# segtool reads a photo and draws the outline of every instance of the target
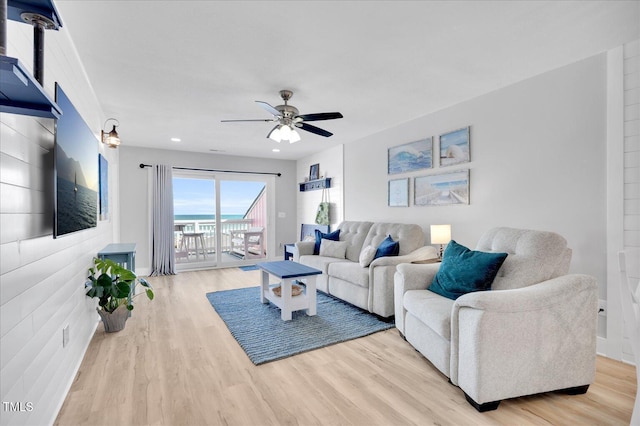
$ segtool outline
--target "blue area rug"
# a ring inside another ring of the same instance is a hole
[[[240,266],[239,268],[244,271],[251,271],[258,270],[257,266],[255,265],[250,265],[246,266]]]
[[[260,287],[246,288],[207,293],[208,300],[224,321],[232,334],[254,364],[258,365],[334,344],[361,337],[394,327],[393,321],[385,322],[371,314],[333,297],[320,292],[317,293],[317,316],[308,316],[302,311],[293,312],[291,321],[282,321],[279,308],[272,304],[261,304],[260,299]]]

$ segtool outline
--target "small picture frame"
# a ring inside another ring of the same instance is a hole
[[[403,178],[401,179],[394,179],[388,181],[388,207],[409,207],[409,178]]]
[[[440,135],[439,139],[440,145],[440,166],[449,166],[470,161],[470,127],[469,126]]]
[[[310,166],[309,180],[311,181],[320,179],[319,178],[319,164],[314,164]]]

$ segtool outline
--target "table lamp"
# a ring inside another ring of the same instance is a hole
[[[431,240],[431,244],[440,244],[439,255],[439,259],[442,259],[443,251],[443,245],[448,244],[451,240],[451,225],[448,224],[444,225],[431,225],[430,228]]]

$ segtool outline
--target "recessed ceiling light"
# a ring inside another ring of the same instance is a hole
[[[176,137],[172,137],[171,140],[173,142],[181,142],[181,139]]]
[[[277,152],[275,153],[280,152],[280,149],[275,148],[271,150],[273,151],[271,152]]]

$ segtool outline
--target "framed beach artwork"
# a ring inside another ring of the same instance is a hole
[[[310,166],[309,180],[318,180],[319,178],[319,164],[314,164]]]
[[[440,166],[448,166],[471,161],[470,160],[470,128],[470,126],[440,135]]]
[[[108,220],[108,162],[101,153],[99,155],[99,163],[98,167],[99,171],[99,220]]]
[[[432,206],[462,204],[469,204],[469,169],[454,172],[418,177],[414,179],[414,204],[418,206]]]
[[[432,138],[430,137],[425,139],[397,146],[388,149],[388,174],[396,174],[431,168],[432,166]]]
[[[409,207],[409,178],[405,178],[403,179],[399,179],[389,180],[388,185],[388,206],[393,207]]]

